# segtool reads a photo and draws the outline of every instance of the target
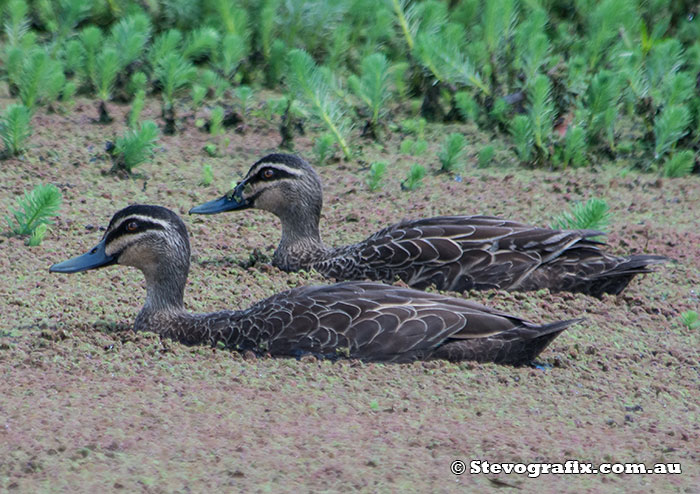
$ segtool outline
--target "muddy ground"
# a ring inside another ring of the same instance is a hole
[[[569,328],[542,355],[539,367],[514,368],[466,363],[459,365],[442,362],[389,365],[267,358],[247,359],[233,352],[177,344],[128,329],[144,299],[142,276],[135,270],[118,266],[76,275],[49,274],[48,266],[92,248],[114,212],[132,202],[165,205],[184,215],[190,207],[224,192],[259,157],[278,148],[277,124],[253,117],[244,134],[226,131],[230,142],[222,157],[211,158],[201,148],[211,139],[187,121],[178,136],[162,136],[153,160],[138,169],[142,176],[130,179],[107,174],[111,164],[104,152],[105,143],[123,130],[127,107],[111,106],[116,122],[106,126],[96,124],[95,102],[81,99],[68,114],[38,113],[30,148],[23,157],[0,162],[0,207],[6,212],[21,192],[39,183],[55,183],[63,192],[61,215],[40,247],[28,248],[20,238],[0,236],[0,491],[15,492],[372,492],[463,492],[520,489],[527,492],[700,492],[700,340],[697,332],[680,324],[680,312],[700,309],[700,177],[670,180],[629,170],[622,161],[587,170],[536,171],[520,168],[498,140],[491,168],[477,169],[477,151],[489,138],[470,125],[428,128],[429,152],[418,158],[398,154],[399,134],[379,145],[357,138],[365,161],[336,162],[320,169],[326,196],[322,225],[325,242],[336,245],[356,241],[392,222],[431,215],[489,213],[545,226],[575,201],[604,196],[613,212],[608,241],[614,253],[657,253],[675,259],[651,274],[637,278],[623,295],[600,300],[582,295],[539,293],[476,292],[463,295],[538,322],[585,317],[585,322]],[[259,261],[251,266],[251,251],[269,257],[279,238],[278,223],[270,214],[250,211],[209,217],[184,217],[192,237],[193,261],[186,298],[190,311],[244,308],[259,299],[296,285],[326,282],[315,274],[285,274]],[[682,475],[545,475],[533,479],[513,474],[453,475],[449,465],[456,459],[525,462],[681,462]],[[417,192],[402,192],[399,185],[413,161],[437,170],[436,143],[450,130],[466,131],[471,147],[462,179],[430,172]],[[370,194],[364,182],[369,161],[385,159],[390,168],[382,190]],[[215,179],[211,186],[200,186],[201,166],[211,163]],[[311,160],[311,134],[297,139],[297,151]],[[144,117],[157,119],[159,107],[152,102]]]

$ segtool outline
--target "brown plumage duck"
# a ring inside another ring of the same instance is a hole
[[[163,207],[135,205],[116,212],[101,241],[86,254],[51,266],[51,272],[70,273],[116,264],[134,266],[142,271],[146,279],[147,295],[145,305],[136,318],[134,330],[151,331],[187,344],[224,345],[229,348],[279,356],[298,356],[309,354],[327,358],[347,357],[373,361],[405,362],[420,359],[472,360],[517,365],[529,363],[562,331],[576,320],[557,322],[540,326],[475,303],[431,293],[367,282],[348,282],[327,286],[312,286],[297,288],[275,295],[241,311],[224,311],[193,315],[185,310],[183,300],[190,263],[190,247],[185,225],[175,213]]]
[[[271,154],[256,162],[235,189],[223,197],[192,208],[189,213],[208,214],[251,208],[266,210],[281,218],[282,238],[272,260],[273,265],[288,271],[313,268],[326,277],[341,280],[375,280],[393,283],[398,277],[413,288],[422,289],[434,285],[441,290],[465,291],[472,289],[539,290],[582,292],[600,297],[604,293],[619,294],[637,274],[650,272],[649,266],[666,260],[663,256],[648,255],[616,256],[603,251],[604,244],[590,239],[603,233],[590,230],[558,230],[540,228],[491,216],[446,216],[407,221],[392,225],[353,245],[334,248],[326,246],[321,240],[319,226],[322,203],[322,187],[319,177],[310,165],[296,155]]]

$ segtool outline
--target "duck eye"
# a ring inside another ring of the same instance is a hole
[[[128,223],[126,227],[127,231],[133,232],[137,230],[138,228],[138,222],[134,221],[132,221]]]
[[[262,174],[264,179],[269,179],[273,178],[274,174],[274,172],[273,170],[268,168],[269,169],[265,169]]]

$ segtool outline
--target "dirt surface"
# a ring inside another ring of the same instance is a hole
[[[541,356],[541,365],[530,368],[436,362],[395,365],[255,358],[204,347],[187,347],[128,329],[146,295],[139,272],[118,266],[76,275],[49,274],[48,266],[92,248],[114,212],[132,202],[162,204],[182,214],[192,236],[193,262],[185,301],[191,311],[244,308],[259,299],[297,285],[327,282],[312,273],[285,274],[260,261],[251,264],[251,252],[270,257],[279,238],[279,223],[268,213],[249,211],[206,217],[185,215],[189,207],[222,194],[259,157],[278,148],[277,124],[253,118],[244,134],[227,131],[230,142],[222,157],[211,158],[201,150],[210,137],[194,128],[191,119],[177,136],[162,136],[153,161],[137,169],[143,176],[129,179],[105,173],[112,166],[104,152],[104,143],[123,131],[127,107],[110,106],[116,122],[106,126],[96,124],[95,102],[81,99],[69,115],[38,113],[29,151],[21,158],[0,162],[0,205],[5,212],[22,192],[39,183],[56,183],[64,195],[61,215],[40,247],[28,248],[20,238],[0,236],[0,491],[5,492],[410,492],[483,492],[499,489],[544,493],[575,492],[700,492],[700,338],[680,322],[679,313],[700,308],[700,182],[698,176],[671,180],[627,170],[624,163],[611,163],[594,170],[532,171],[519,168],[498,140],[491,169],[476,169],[476,154],[487,138],[470,126],[428,128],[429,152],[418,158],[398,154],[398,135],[380,145],[359,139],[366,162],[333,163],[320,169],[326,196],[322,225],[325,242],[336,245],[357,241],[393,221],[434,215],[488,213],[545,226],[574,201],[605,197],[613,213],[608,240],[613,253],[656,253],[675,259],[648,276],[638,277],[621,296],[599,299],[572,294],[479,292],[462,295],[539,322],[585,317],[585,322],[566,330]],[[545,475],[535,478],[515,474],[453,475],[449,465],[454,460],[533,462],[681,462],[682,475]],[[401,192],[399,184],[414,161],[437,170],[437,143],[452,130],[466,131],[471,145],[467,167],[460,179],[430,172],[418,192]],[[382,191],[369,193],[364,182],[369,161],[386,159],[389,171]],[[199,186],[202,164],[212,164],[214,185]],[[311,160],[311,137],[297,138],[297,151]],[[159,105],[150,104],[143,116],[156,119]]]

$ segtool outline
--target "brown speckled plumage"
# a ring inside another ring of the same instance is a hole
[[[602,233],[589,230],[566,231],[540,228],[491,216],[446,216],[407,221],[389,226],[357,244],[336,248],[327,247],[321,240],[319,226],[322,203],[322,187],[319,177],[310,165],[296,155],[272,154],[261,159],[253,165],[244,179],[228,196],[208,204],[219,203],[218,210],[193,208],[192,212],[209,213],[253,207],[270,211],[279,217],[282,223],[282,238],[271,263],[284,270],[314,269],[326,277],[339,280],[374,280],[392,283],[398,278],[414,288],[423,289],[433,285],[442,290],[466,291],[472,289],[536,290],[546,288],[554,291],[582,292],[600,297],[604,293],[619,294],[636,274],[650,272],[649,265],[664,262],[666,257],[650,255],[615,256],[604,251],[603,243],[590,239]]]
[[[137,267],[145,274],[148,299],[135,320],[135,331],[151,331],[187,344],[223,345],[232,349],[276,356],[299,356],[310,354],[326,358],[356,358],[371,361],[405,362],[420,359],[472,360],[517,365],[528,363],[542,351],[550,341],[574,321],[565,321],[539,326],[519,318],[464,300],[403,288],[368,282],[347,282],[326,286],[312,286],[297,288],[275,295],[241,311],[225,311],[203,314],[190,314],[184,309],[183,296],[189,265],[189,242],[184,224],[175,213],[157,206],[131,206],[115,214],[101,243],[88,254],[104,250],[103,265],[117,263]],[[96,263],[80,267],[83,256],[52,266],[52,271],[71,272],[99,267]]]

